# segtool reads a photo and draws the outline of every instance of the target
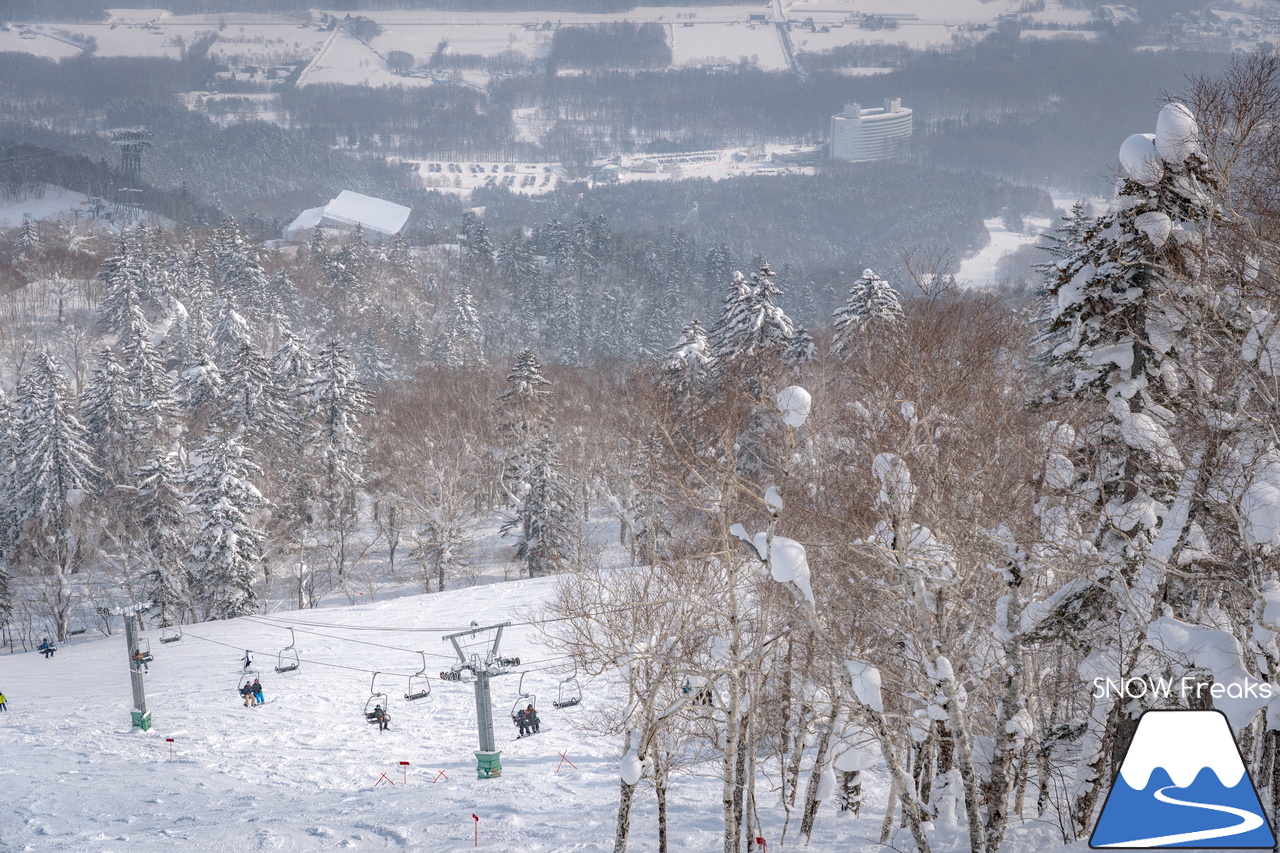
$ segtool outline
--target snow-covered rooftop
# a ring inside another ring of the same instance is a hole
[[[313,229],[317,227],[352,228],[358,223],[366,231],[384,235],[396,234],[403,228],[411,212],[410,208],[392,202],[350,191],[345,190],[323,207],[307,209],[297,216],[285,230],[286,239],[296,239],[298,232]]]

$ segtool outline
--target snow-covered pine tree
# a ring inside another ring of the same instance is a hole
[[[707,333],[696,317],[684,327],[680,339],[670,350],[664,365],[664,383],[668,391],[675,397],[687,397],[700,390],[714,370],[714,362]]]
[[[526,563],[528,577],[540,577],[557,572],[566,565],[573,549],[571,524],[576,515],[571,491],[559,471],[556,451],[549,437],[544,435],[530,447],[529,466],[518,491],[513,494],[518,500],[512,515],[501,528],[502,534],[517,530],[516,557]]]
[[[203,361],[186,368],[179,373],[174,385],[173,393],[179,405],[196,423],[202,423],[220,404],[222,387],[224,383],[221,371],[211,359],[207,358]]]
[[[709,334],[712,351],[718,370],[737,369],[746,383],[746,389],[754,398],[761,393],[760,383],[777,368],[796,365],[812,357],[812,344],[806,333],[802,336],[796,326],[775,301],[781,292],[773,282],[775,275],[766,261],[762,261],[759,269],[748,282],[740,273],[735,273],[722,304],[721,316]],[[789,358],[801,361],[788,362]]]
[[[313,375],[306,385],[306,393],[311,405],[309,419],[314,428],[305,445],[316,461],[316,486],[313,490],[318,506],[315,516],[325,527],[329,538],[328,543],[339,579],[346,573],[347,543],[357,516],[356,493],[364,481],[365,441],[358,418],[370,411],[368,392],[356,377],[351,359],[342,345],[334,339],[316,357]]]
[[[550,393],[552,383],[543,376],[540,362],[531,348],[526,348],[518,356],[515,364],[506,379],[510,387],[500,395],[500,400],[504,401],[504,406],[519,406],[532,405],[539,399]]]
[[[494,249],[487,227],[482,219],[473,211],[464,211],[462,219],[460,236],[462,247],[462,255],[468,269],[475,273],[487,270],[494,262]]]
[[[441,339],[441,362],[452,368],[480,365],[484,363],[481,347],[482,333],[480,320],[470,288],[463,280],[455,285],[446,314]]]
[[[59,640],[66,638],[75,595],[68,577],[79,568],[80,551],[74,547],[78,533],[77,513],[97,474],[66,375],[48,352],[39,353],[21,379],[15,393],[17,408],[15,431],[15,475],[12,499],[20,534],[17,544],[17,558],[31,565],[44,566],[50,587],[44,599]]]
[[[856,336],[871,324],[894,324],[902,317],[902,308],[898,295],[888,283],[870,269],[865,269],[860,277],[852,284],[846,303],[833,315],[833,337],[831,351],[832,356],[848,353]]]
[[[378,388],[395,378],[396,372],[389,353],[379,340],[377,335],[372,329],[366,328],[360,333],[355,350],[356,375],[367,388]]]
[[[298,425],[303,424],[310,413],[310,401],[306,399],[308,384],[312,376],[313,368],[311,356],[303,344],[291,334],[286,332],[270,363],[271,376],[279,394],[281,406],[285,413],[286,422]]]
[[[263,450],[280,442],[297,428],[297,422],[289,419],[282,394],[273,377],[269,363],[252,345],[245,343],[223,376],[223,385],[221,390],[219,419],[226,433],[256,449]]]
[[[326,236],[322,228],[317,227],[313,231],[308,246],[308,256],[311,263],[316,267],[322,269],[328,264],[328,249]]]
[[[188,553],[189,583],[199,608],[198,619],[228,619],[253,613],[258,606],[254,582],[262,557],[263,534],[254,523],[253,515],[266,504],[251,478],[260,471],[250,458],[250,451],[235,440],[214,434],[208,436],[192,459],[194,464],[187,477],[189,514],[196,522],[195,544]]]
[[[245,345],[250,344],[251,336],[248,324],[245,319],[235,308],[231,299],[225,298],[218,303],[215,319],[210,334],[211,354],[221,371],[227,372]]]
[[[151,345],[147,336],[133,335],[126,339],[121,346],[122,365],[128,388],[128,403],[133,415],[134,443],[137,448],[166,445],[167,430],[174,422],[177,403],[173,396],[172,381],[165,368],[160,353]]]
[[[147,597],[160,611],[161,624],[166,626],[178,624],[191,615],[190,593],[184,560],[188,546],[187,524],[188,508],[182,486],[185,479],[178,453],[171,451],[162,451],[146,461],[134,473],[136,489],[133,515],[144,534],[148,567],[143,576]]]
[[[32,218],[24,218],[14,242],[14,255],[16,260],[23,263],[30,263],[35,260],[42,250],[42,242],[39,234],[37,221]]]
[[[114,489],[118,484],[128,485],[135,466],[136,438],[137,427],[134,417],[128,380],[125,372],[110,349],[104,349],[100,355],[100,360],[85,388],[81,403],[82,420],[85,440],[94,451],[99,477],[95,483],[98,491]]]
[[[229,217],[222,221],[211,242],[209,252],[213,260],[214,280],[218,295],[234,304],[252,312],[267,304],[268,278],[259,258],[257,248],[252,244],[234,219]]]
[[[138,334],[149,333],[150,328],[142,308],[143,266],[142,251],[138,244],[138,232],[127,230],[121,234],[116,254],[104,260],[97,276],[104,284],[104,292],[99,304],[99,320],[105,331],[120,338]]]

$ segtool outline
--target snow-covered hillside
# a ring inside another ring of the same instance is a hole
[[[395,849],[441,852],[475,849],[473,813],[479,816],[479,849],[534,851],[612,851],[622,742],[584,730],[597,708],[620,699],[619,685],[583,681],[584,703],[576,710],[553,709],[559,680],[571,671],[571,663],[540,644],[531,614],[556,581],[537,579],[350,607],[281,613],[187,626],[181,643],[159,644],[159,631],[145,633],[155,657],[145,681],[154,727],[149,733],[130,729],[131,697],[123,633],[69,642],[49,660],[33,652],[0,658],[0,689],[8,699],[8,712],[0,714],[0,787],[7,793],[0,808],[0,847],[7,851],[130,851]],[[544,731],[518,741],[509,714],[518,697],[518,674],[493,680],[494,717],[504,776],[496,780],[477,780],[475,711],[472,686],[437,678],[454,657],[442,635],[466,628],[473,619],[483,625],[512,620],[502,639],[502,652],[521,657],[525,692],[535,694]],[[672,850],[705,852],[721,848],[719,784],[710,766],[706,774],[675,778],[669,802]],[[887,789],[878,775],[871,775],[861,819],[841,817],[830,803],[821,809],[810,850],[876,852]],[[642,792],[632,814],[631,851],[657,849],[653,793]],[[265,705],[245,708],[236,691],[246,647],[265,686]],[[770,850],[780,849],[783,811],[768,790],[768,772],[758,792]],[[389,694],[391,730],[382,734],[362,718],[375,670],[377,691]],[[1054,827],[1030,825],[1015,830],[1007,850],[1045,850],[1053,845]],[[418,650],[426,651],[432,696],[416,704],[403,700],[409,677],[423,666]],[[278,650],[288,643],[294,627],[301,667],[293,677],[275,674]],[[965,849],[958,831],[952,844],[934,849]]]

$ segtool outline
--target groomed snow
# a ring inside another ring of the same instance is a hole
[[[145,633],[155,657],[145,683],[155,728],[147,733],[130,729],[131,693],[120,619],[113,636],[75,639],[47,660],[33,652],[0,657],[0,689],[8,698],[8,711],[0,714],[0,825],[4,850],[150,853],[239,849],[464,851],[474,849],[472,813],[480,815],[479,849],[544,853],[612,851],[623,738],[579,729],[605,705],[625,698],[618,682],[583,677],[583,705],[561,712],[550,705],[569,662],[536,643],[528,613],[550,593],[554,579],[537,579],[422,596],[188,626],[181,644],[161,645],[157,630]],[[503,633],[502,652],[523,658],[524,690],[535,694],[544,732],[517,742],[510,716],[520,679],[514,674],[493,679],[494,718],[504,775],[500,780],[476,780],[474,692],[470,685],[431,679],[431,698],[412,705],[402,698],[425,650],[431,676],[449,667],[453,656],[443,632],[464,629],[473,618],[483,625],[511,619],[517,623]],[[670,793],[670,849],[705,852],[721,847],[719,784],[711,764],[694,776],[676,775]],[[831,802],[820,810],[810,850],[861,853],[875,852],[888,789],[879,768],[864,775],[862,818],[841,817]],[[641,781],[632,814],[631,850],[656,850],[656,810],[649,782]],[[265,687],[266,705],[245,709],[236,691],[246,647]],[[765,772],[757,794],[767,839],[775,846],[785,817]],[[381,733],[362,718],[374,670],[379,672],[374,689],[390,697],[391,730]],[[276,675],[277,654],[290,640],[288,627],[294,627],[301,667],[295,676]],[[1033,837],[1023,850],[1046,850],[1048,835],[1028,824],[1013,835]],[[860,671],[857,682],[870,701],[878,702],[874,671]]]

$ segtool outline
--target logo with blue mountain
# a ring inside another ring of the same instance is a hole
[[[1091,838],[1090,848],[1164,848],[1273,849],[1276,842],[1227,720],[1220,711],[1145,711]]]

